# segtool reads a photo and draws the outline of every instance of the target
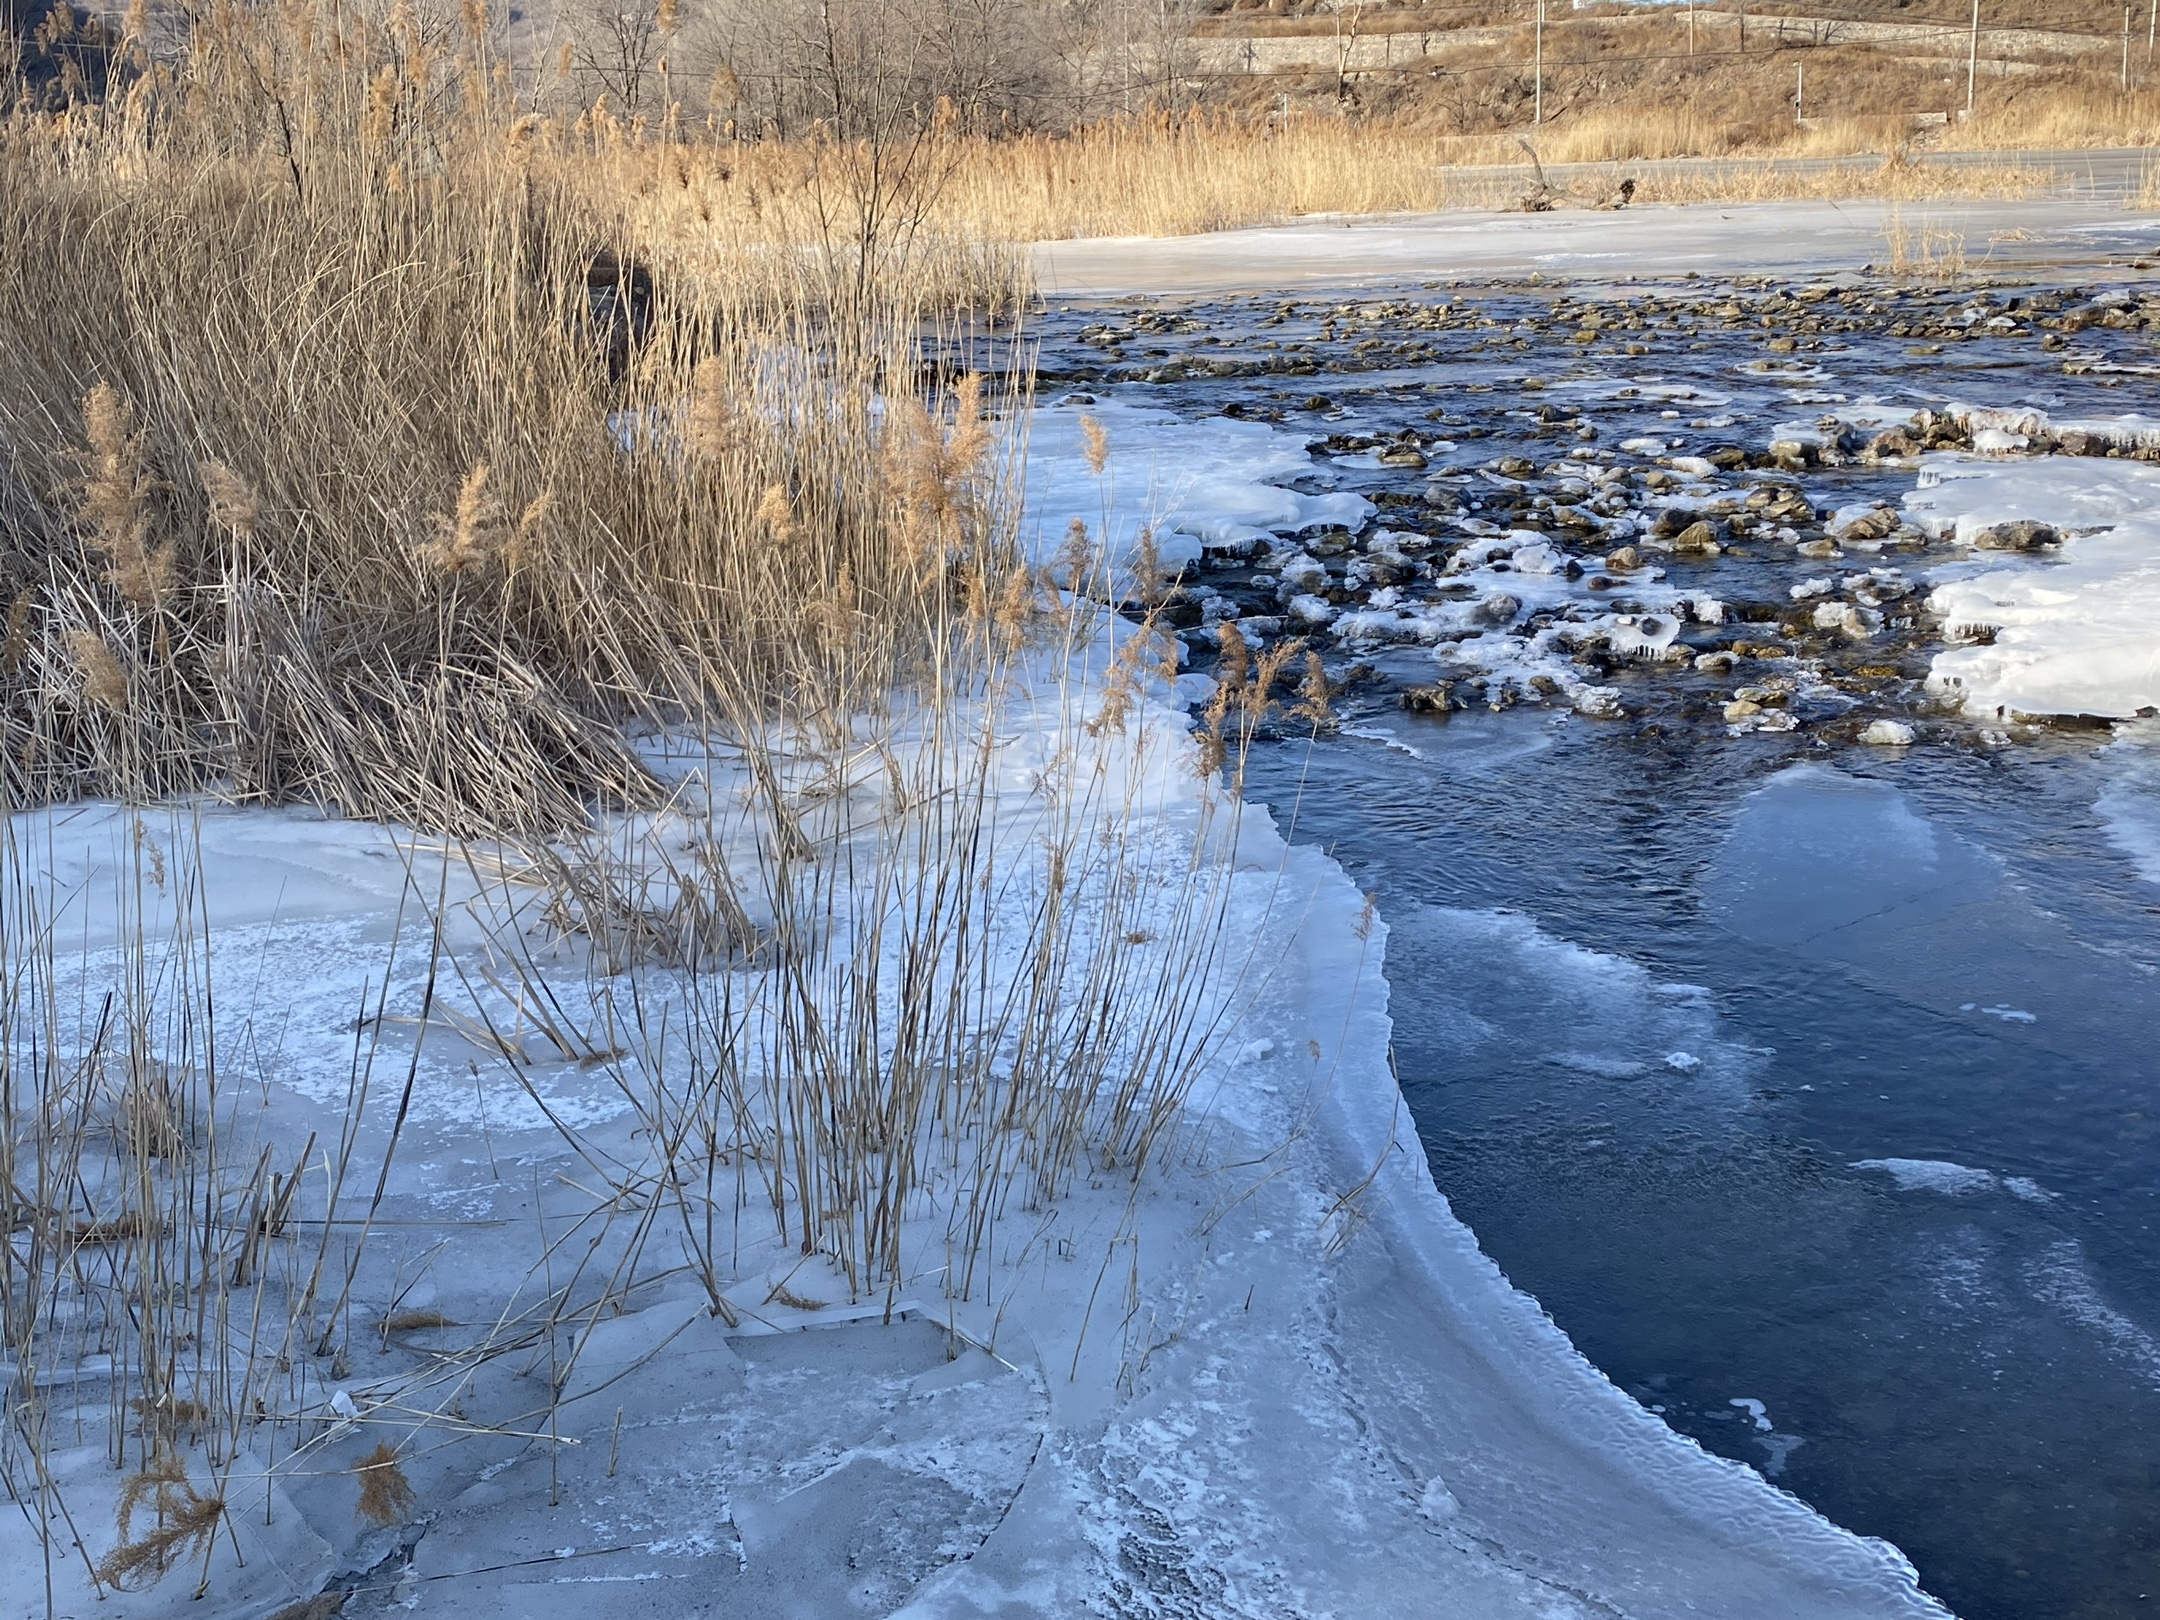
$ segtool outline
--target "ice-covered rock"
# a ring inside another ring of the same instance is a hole
[[[1865,745],[1887,747],[1907,747],[1915,741],[1916,732],[1909,723],[1889,719],[1876,719],[1868,724],[1859,734],[1859,741]]]
[[[1677,618],[1667,614],[1614,615],[1606,631],[1606,643],[1614,653],[1622,657],[1664,660],[1679,656],[1680,650],[1674,646],[1679,627]]]
[[[1310,594],[1299,594],[1291,597],[1287,605],[1287,611],[1290,618],[1303,625],[1316,627],[1326,625],[1336,617],[1336,608],[1323,597]]]

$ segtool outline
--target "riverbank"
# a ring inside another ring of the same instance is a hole
[[[123,1597],[116,1613],[181,1613],[200,1588],[227,1614],[281,1614],[313,1592],[342,1593],[343,1613],[571,1614],[684,1614],[716,1600],[766,1613],[1066,1614],[1093,1607],[1254,1616],[1443,1602],[1468,1615],[1769,1606],[1792,1615],[1936,1614],[1893,1549],[1839,1533],[1794,1499],[1678,1438],[1591,1368],[1450,1216],[1413,1144],[1389,1068],[1385,928],[1331,860],[1284,844],[1258,809],[1205,833],[1233,846],[1214,983],[1184,985],[1217,1024],[1177,1140],[1139,1181],[1101,1164],[1050,1206],[1010,1209],[966,1287],[945,1270],[958,1188],[926,1187],[895,1288],[853,1292],[828,1256],[797,1253],[743,1188],[703,1192],[725,1216],[725,1254],[698,1253],[694,1226],[625,1254],[618,1224],[655,1117],[637,1098],[657,1055],[566,1057],[482,988],[495,887],[390,833],[294,813],[206,809],[169,815],[84,806],[17,819],[13,833],[87,954],[58,966],[62,998],[90,991],[130,947],[126,892],[150,863],[202,903],[248,1084],[219,1120],[228,1153],[283,1152],[311,1130],[375,1197],[324,1208],[304,1189],[286,1216],[301,1243],[374,1229],[334,1351],[259,1386],[280,1414],[208,1471],[191,1450],[175,1458],[230,1528],[187,1550],[187,1572]],[[1145,704],[1078,761],[1128,778],[1123,836],[1179,872],[1207,815],[1180,717]],[[1045,681],[1006,712],[1004,837],[1040,824],[1033,788],[1102,701],[1098,682]],[[53,1366],[89,1444],[49,1454],[49,1486],[98,1558],[122,1488],[96,1421],[113,1368]],[[371,995],[404,1027],[401,1094],[356,1101],[341,1053]],[[613,992],[568,962],[524,981],[549,997],[546,1029],[597,1033]],[[593,1301],[556,1300],[530,1253],[552,1230],[551,1252],[621,1255]],[[16,1519],[3,1532],[10,1616],[47,1612],[35,1532]],[[94,1599],[64,1540],[50,1564],[56,1614]],[[397,1458],[392,1513],[353,1507],[375,1455]],[[427,985],[442,982],[442,1026],[428,1033]],[[379,962],[402,941],[409,954],[379,989]],[[534,1388],[532,1355],[563,1358]],[[697,1276],[717,1261],[718,1306]],[[669,993],[642,974],[656,1017]]]

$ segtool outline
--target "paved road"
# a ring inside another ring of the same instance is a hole
[[[1123,295],[1295,290],[1413,280],[1482,279],[1527,275],[1583,280],[1735,274],[1829,275],[1888,265],[1897,236],[1911,253],[1924,242],[1938,260],[1954,257],[1971,273],[2008,275],[2072,265],[2115,279],[2144,276],[2149,256],[2160,255],[2160,212],[2135,212],[2105,200],[2054,198],[1906,203],[1803,201],[1642,207],[1616,213],[1576,210],[1529,214],[1466,210],[1429,215],[1330,219],[1177,238],[1126,238],[1039,243],[1033,251],[1037,282],[1045,296],[1083,298]]]
[[[2149,179],[2160,184],[2160,148],[2129,147],[2010,152],[1996,151],[1914,151],[1910,159],[1918,166],[1934,169],[2015,168],[2040,176],[2055,195],[2090,201],[2134,202],[2144,191]],[[1558,185],[1571,178],[1609,182],[1610,177],[1697,174],[1743,178],[1769,171],[1799,175],[1818,174],[1841,168],[1865,167],[1883,160],[1878,153],[1838,158],[1680,158],[1603,163],[1547,164],[1544,172]],[[1528,160],[1518,165],[1479,166],[1451,169],[1449,174],[1472,180],[1529,174]]]

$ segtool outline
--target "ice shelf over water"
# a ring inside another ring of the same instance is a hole
[[[1168,569],[1199,560],[1202,545],[1234,545],[1326,525],[1357,529],[1374,510],[1364,497],[1344,492],[1299,493],[1284,482],[1312,469],[1301,438],[1265,423],[1219,418],[1187,423],[1167,411],[1107,400],[1074,400],[1034,410],[1029,427],[1025,533],[1038,557],[1055,556],[1075,521],[1084,525],[1094,542],[1124,556],[1144,528],[1154,530],[1160,559]],[[1112,450],[1104,476],[1095,476],[1087,460],[1086,423],[1093,420]]]
[[[2060,550],[1983,567],[1981,553],[1940,573],[1928,606],[1943,618],[1949,637],[1973,642],[1936,655],[1930,683],[1940,694],[1958,699],[1969,718],[2021,714],[2085,714],[2122,718],[2160,706],[2160,465],[2081,455],[2002,460],[1956,455],[1926,457],[1905,508],[1913,521],[1933,534],[1972,544],[1999,526],[2026,520],[2047,525],[2060,535]]]

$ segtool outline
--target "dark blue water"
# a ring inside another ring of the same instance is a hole
[[[1925,628],[1863,701],[1923,721],[1923,745],[1905,752],[1829,746],[1811,732],[1731,737],[1682,675],[1618,672],[1631,720],[1601,723],[1533,709],[1424,718],[1396,711],[1389,684],[1356,689],[1347,735],[1262,749],[1249,783],[1300,839],[1328,845],[1386,917],[1398,1067],[1437,1181],[1494,1257],[1614,1380],[1705,1446],[1753,1465],[1842,1524],[1904,1548],[1930,1590],[1971,1620],[2092,1620],[2160,1613],[2160,895],[2131,853],[2160,854],[2160,746],[2027,730],[2005,747],[1924,712]],[[1038,325],[1048,389],[1090,388],[1196,415],[1228,410],[1309,433],[1440,432],[1459,442],[1449,461],[1563,454],[1576,429],[1532,409],[1597,376],[1697,385],[1701,404],[1598,398],[1597,443],[1645,432],[1761,446],[1771,428],[1844,398],[2043,405],[2064,416],[2141,408],[2131,374],[2067,368],[2036,339],[1928,343],[1916,324],[1969,294],[1883,295],[1872,329],[1801,338],[1802,377],[1765,372],[1749,288],[1702,287],[1699,309],[1577,346],[1549,288],[1404,289],[1395,301],[1212,301],[1053,310]],[[1910,469],[1851,467],[1807,476],[1817,505],[1901,497]],[[1315,482],[1365,490],[1400,522],[1424,475],[1345,471],[1315,446]],[[1760,549],[1713,565],[1728,600],[1784,597]],[[1474,331],[1421,328],[1416,312],[1452,297],[1496,317]],[[1396,684],[1432,679],[1428,656],[1407,650],[1377,660]],[[2134,362],[2148,337],[2108,336]]]
[[[2058,740],[1989,755],[1950,749],[1812,765],[1805,747],[1617,736],[1593,724],[1516,714],[1383,722],[1418,755],[1362,739],[1278,750],[1256,764],[1255,789],[1380,896],[1402,1081],[1439,1183],[1486,1248],[1612,1378],[1708,1447],[1755,1465],[1844,1525],[1897,1542],[1942,1599],[1968,1617],[2135,1616],[2160,1588],[2160,1092],[2160,893],[2111,842],[2094,802],[2122,777],[2118,754]],[[1935,1161],[1915,1184],[1854,1161]]]

